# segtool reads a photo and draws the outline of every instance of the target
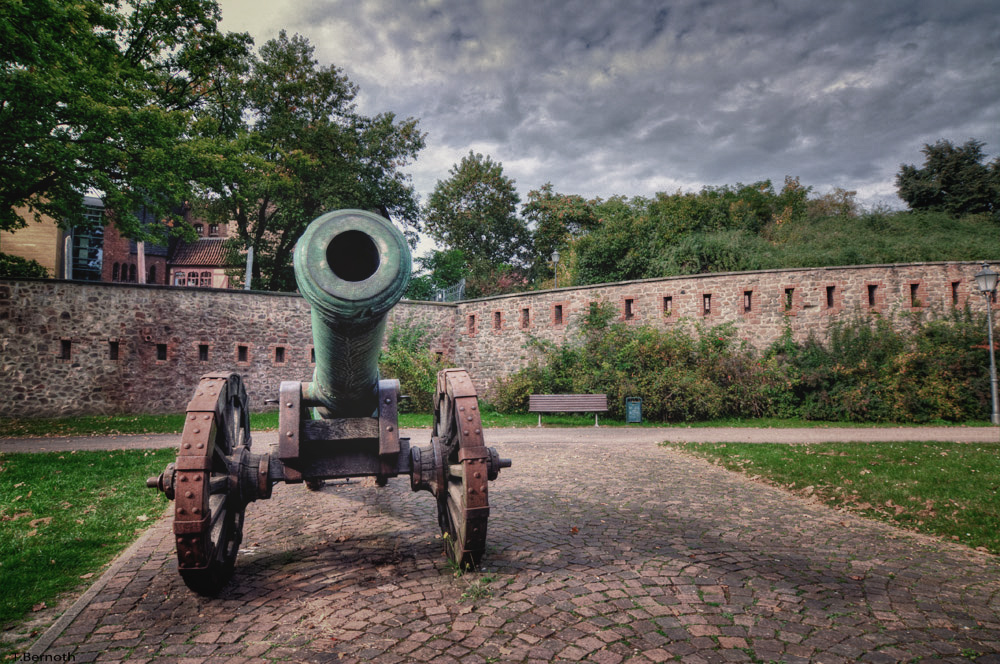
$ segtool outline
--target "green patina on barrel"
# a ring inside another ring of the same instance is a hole
[[[321,405],[321,416],[342,418],[376,416],[378,406],[378,362],[388,311],[401,299],[411,275],[411,254],[405,238],[388,220],[376,214],[359,210],[341,210],[322,215],[313,221],[299,239],[294,252],[294,271],[299,290],[312,308],[312,325],[316,362],[313,382],[303,395],[307,400]]]

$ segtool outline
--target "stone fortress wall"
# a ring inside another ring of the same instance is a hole
[[[281,380],[310,380],[313,368],[309,307],[297,294],[46,280],[0,280],[0,416],[29,417],[103,413],[182,412],[201,374],[233,370],[243,375],[254,410],[266,409],[265,399],[275,399]],[[572,339],[593,302],[611,303],[626,324],[666,327],[697,322],[710,326],[732,321],[739,336],[761,348],[772,342],[788,327],[796,340],[824,334],[832,321],[860,315],[910,314],[925,317],[939,316],[954,308],[984,309],[984,300],[975,293],[976,262],[931,263],[794,269],[674,277],[523,293],[452,303],[401,302],[390,314],[389,325],[417,325],[429,331],[431,347],[455,366],[467,367],[481,396],[495,379],[528,364],[532,355],[525,345],[533,336],[557,343]]]

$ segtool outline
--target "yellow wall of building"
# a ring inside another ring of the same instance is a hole
[[[12,232],[0,231],[0,252],[36,261],[47,269],[50,277],[61,278],[63,270],[63,232],[51,217],[43,216],[41,222],[35,222],[26,209],[18,209],[19,216],[28,220],[28,226]]]

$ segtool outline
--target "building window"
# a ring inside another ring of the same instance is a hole
[[[553,306],[553,325],[563,325],[563,305],[558,304]]]
[[[71,360],[72,346],[72,342],[69,340],[61,340],[60,347],[60,352],[59,359],[67,360]]]
[[[218,236],[219,232],[219,228],[218,224],[211,224],[209,227],[209,236],[213,237]]]
[[[748,313],[752,311],[752,290],[745,290],[743,294],[743,309],[744,313]]]
[[[467,320],[467,333],[471,335],[476,333],[476,318],[475,314],[469,314]]]
[[[634,303],[634,299],[630,298],[626,298],[624,301],[624,318],[629,321],[635,317]]]
[[[310,347],[309,357],[309,361],[311,365],[315,365],[316,361],[315,347]]]
[[[836,287],[831,285],[832,286],[826,286],[826,308],[829,309],[835,307],[835,291]]]
[[[201,237],[204,233],[204,227],[201,223],[198,223],[194,224],[194,229],[196,233]]]
[[[120,267],[119,263],[113,263],[112,274],[111,280],[116,283],[119,279],[119,273]]]
[[[665,316],[669,316],[672,314],[673,308],[672,296],[663,296],[663,313]]]
[[[202,271],[200,274],[199,286],[204,287],[212,287],[212,273],[209,271]]]
[[[914,308],[923,307],[922,301],[920,295],[920,283],[910,283],[910,306]]]
[[[151,265],[148,271],[147,279],[147,283],[152,284],[156,283],[157,274],[157,270],[155,265]]]
[[[867,284],[868,303],[868,307],[872,308],[876,307],[876,299],[878,286],[875,284]]]
[[[165,361],[167,358],[167,345],[164,343],[157,343],[156,346],[156,359],[159,361]]]
[[[103,208],[95,206],[86,205],[84,215],[88,223],[86,227],[73,228],[71,232],[70,274],[66,276],[73,280],[100,281],[103,263]]]
[[[281,346],[276,346],[274,350],[274,364],[285,364],[285,348]]]
[[[499,311],[495,311],[493,314],[493,329],[497,331],[502,330],[502,313]]]
[[[711,315],[711,294],[707,293],[703,295],[703,315],[707,316]]]
[[[173,285],[178,286],[186,286],[187,283],[186,274],[185,272],[177,271],[174,275]]]
[[[237,345],[237,361],[240,363],[248,363],[248,346],[244,345]]]
[[[209,346],[206,344],[198,344],[198,356],[200,362],[207,362],[209,359]]]
[[[792,310],[794,305],[794,288],[784,288],[784,309],[786,312]]]
[[[116,340],[111,340],[113,341],[109,341],[109,351],[108,360],[115,361],[119,360],[120,342]]]
[[[522,329],[528,329],[530,325],[530,308],[523,308],[521,311],[520,325]]]
[[[952,304],[957,307],[959,305],[960,297],[960,281],[956,281],[951,283],[952,299]]]
[[[128,267],[129,276],[127,280],[131,283],[135,283],[137,281],[136,274],[136,265],[131,263]]]

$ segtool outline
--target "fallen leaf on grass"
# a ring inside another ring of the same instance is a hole
[[[84,579],[88,579],[94,576],[94,573],[87,573],[82,575],[78,578]]]
[[[38,612],[48,607],[44,601],[39,603],[32,606],[32,611],[34,612]]]

